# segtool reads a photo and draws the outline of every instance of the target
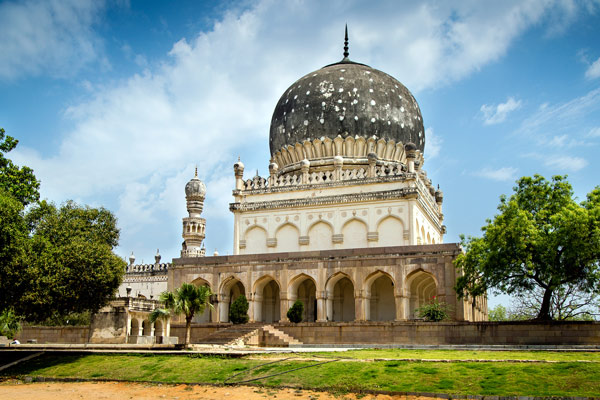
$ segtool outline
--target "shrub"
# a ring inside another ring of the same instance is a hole
[[[14,338],[14,337],[21,329],[20,318],[16,316],[12,309],[5,309],[0,314],[0,336],[5,336],[10,339]]]
[[[296,300],[288,311],[287,316],[290,321],[294,323],[298,323],[302,321],[304,308],[303,304],[300,300]]]
[[[439,301],[434,297],[431,301],[416,309],[417,315],[421,318],[423,318],[427,321],[431,321],[436,322],[449,319],[451,310],[449,305],[442,301]]]
[[[229,319],[232,323],[237,324],[247,323],[249,319],[248,314],[249,305],[247,300],[245,296],[241,295],[232,303],[229,312]]]

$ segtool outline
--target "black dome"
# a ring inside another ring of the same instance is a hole
[[[408,89],[394,78],[385,73],[365,65],[347,61],[343,61],[325,67],[302,77],[287,89],[276,105],[270,128],[270,150],[272,155],[285,146],[325,137],[333,139],[337,136],[362,136],[366,138],[373,136],[404,143],[413,142],[422,153],[425,145],[425,138],[421,113],[418,104]]]

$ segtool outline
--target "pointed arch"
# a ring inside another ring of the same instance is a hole
[[[368,228],[368,224],[363,220],[359,218],[354,217],[347,221],[343,224],[341,232],[343,236],[343,248],[363,248],[368,247],[367,236]]]
[[[194,315],[192,322],[195,323],[210,323],[212,315],[211,307],[207,306],[203,312],[204,313]],[[205,279],[201,277],[198,277],[190,283],[198,287],[205,286],[211,289],[210,283]]]
[[[404,224],[401,218],[393,215],[387,215],[379,220],[377,224],[378,239],[377,246],[383,247],[386,246],[399,246],[404,245]]]
[[[408,318],[417,318],[416,310],[423,305],[433,300],[437,295],[437,289],[439,286],[435,276],[431,273],[420,268],[407,275],[406,282],[405,292],[409,298],[407,314]]]
[[[275,234],[275,237],[277,241],[277,252],[294,252],[299,251],[299,241],[300,231],[296,225],[290,222],[286,222],[278,227]]]
[[[268,237],[266,229],[259,225],[255,224],[247,228],[244,234],[244,238],[246,245],[244,253],[249,254],[259,254],[267,252],[267,237]]]
[[[304,308],[303,315],[303,321],[310,322],[316,321],[317,313],[316,282],[314,278],[306,274],[302,273],[292,278],[288,286],[288,296],[289,300],[288,309],[296,300],[300,300],[303,304]]]
[[[253,304],[254,308],[254,321],[267,322],[267,323],[278,322],[281,317],[281,306],[280,295],[281,287],[278,281],[273,276],[266,274],[257,279],[254,285],[253,291],[254,295],[253,296],[254,300]]]
[[[391,275],[381,270],[377,270],[368,276],[365,280],[364,288],[365,290],[365,319],[373,321],[388,321],[396,319],[396,309],[394,292],[395,282]]]
[[[322,220],[318,220],[312,224],[309,228],[307,232],[309,239],[309,245],[308,250],[327,250],[332,248],[332,240],[334,232],[334,227],[330,222]]]
[[[355,306],[354,291],[355,285],[350,276],[342,272],[338,272],[330,277],[326,285],[327,300],[326,301],[326,312],[327,320],[332,321],[353,321],[355,318]]]

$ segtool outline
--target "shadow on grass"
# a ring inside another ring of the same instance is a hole
[[[86,354],[82,353],[73,353],[47,352],[40,356],[15,365],[0,372],[0,378],[5,378],[26,375],[39,375],[41,371],[55,366],[68,364],[76,362]],[[20,359],[37,352],[25,352],[19,351],[15,360]],[[2,359],[4,362],[4,353],[2,353],[3,358]]]

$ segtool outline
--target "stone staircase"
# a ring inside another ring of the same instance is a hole
[[[288,347],[291,345],[302,345],[302,342],[296,339],[271,325],[265,325],[259,330],[262,334],[260,345],[271,347]]]
[[[250,323],[238,325],[234,325],[228,328],[217,331],[202,340],[202,344],[209,344],[231,346],[242,346],[246,345],[253,346],[280,347],[288,347],[291,345],[302,345],[302,343],[291,336],[269,324],[260,323]]]
[[[246,324],[232,325],[231,327],[217,331],[208,336],[201,341],[202,344],[229,345],[244,345],[248,337],[249,337],[257,333],[259,329],[265,325],[265,323],[248,323]]]

